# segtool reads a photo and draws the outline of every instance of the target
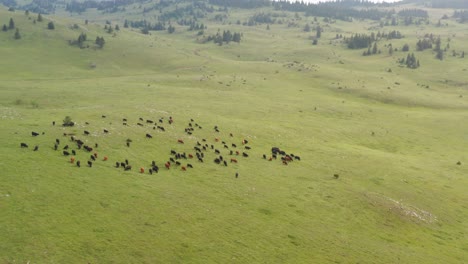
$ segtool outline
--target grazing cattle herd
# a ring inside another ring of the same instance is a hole
[[[216,136],[212,140],[204,138],[199,139],[193,134],[203,128],[192,119],[190,121],[183,131],[188,135],[186,139],[178,138],[174,140],[174,144],[184,148],[185,151],[178,151],[171,149],[169,155],[166,160],[160,161],[166,170],[174,170],[187,171],[193,169],[199,165],[194,166],[192,160],[200,165],[205,164],[206,159],[212,160],[215,164],[223,167],[234,166],[238,166],[246,160],[253,157],[251,153],[247,152],[253,150],[247,139],[236,140],[233,133],[229,133],[229,143],[221,139],[220,134],[220,130],[218,126],[214,126],[214,131]],[[67,156],[66,162],[70,163],[78,168],[82,167],[79,158],[86,158],[85,162],[91,169],[95,163],[100,163],[104,164],[109,158],[106,147],[100,148],[98,142],[89,143],[89,142],[100,138],[94,134],[97,131],[103,131],[106,136],[112,134],[110,128],[92,130],[88,127],[80,133],[76,126],[72,127],[63,127],[68,131],[63,133],[63,139],[57,138],[51,141],[52,150],[56,151],[60,148],[62,152],[59,156]],[[285,151],[277,147],[272,147],[268,154],[258,155],[258,160],[262,159],[268,161],[280,160],[282,165],[287,165],[295,161],[301,161],[300,156]],[[159,124],[150,119],[145,119],[140,117],[138,122],[134,122],[137,126],[155,130],[158,129],[161,134],[167,130],[163,127],[164,121],[164,116],[158,120]],[[143,165],[137,159],[136,163],[139,163],[139,173],[143,174],[147,173],[151,175],[160,172],[158,164],[154,159],[150,164]],[[127,158],[123,161],[115,161],[115,168],[127,171],[132,171],[132,166]],[[146,138],[150,142],[154,139],[153,135],[145,132],[142,133],[142,138]],[[167,124],[173,128],[175,123],[173,118],[169,117]],[[20,148],[25,149],[30,148],[26,142],[20,142]],[[40,133],[32,131],[31,133],[32,137],[39,137]],[[128,118],[123,118],[123,126],[128,126]],[[98,152],[107,154],[100,160],[98,158]],[[127,139],[124,143],[130,148],[131,139]],[[33,151],[39,151],[39,145],[35,145]],[[239,174],[236,169],[235,178],[239,178]],[[196,142],[193,147],[190,147],[190,142]],[[108,118],[105,114],[101,118]],[[91,123],[85,122],[86,126]],[[144,119],[147,122],[142,123]],[[46,135],[43,131],[42,135]],[[81,134],[82,139],[79,138]]]

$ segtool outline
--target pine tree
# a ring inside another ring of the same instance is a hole
[[[8,27],[4,24],[2,28],[2,31],[6,32],[7,30],[8,32]]]
[[[172,34],[173,33],[175,32],[175,27],[171,25],[169,25],[168,29],[168,33]]]
[[[377,45],[377,43],[375,42],[372,49],[372,54],[376,54],[378,50]]]
[[[308,24],[306,24],[303,30],[303,31],[308,32],[310,32],[310,25]]]
[[[316,33],[316,38],[320,38],[321,36],[322,28],[319,26],[317,26]]]
[[[444,56],[444,55],[443,51],[439,49],[437,52],[436,57],[437,59],[442,60],[443,60]]]
[[[129,27],[128,22],[126,19],[124,22],[124,28],[128,28]]]
[[[390,44],[389,51],[389,55],[392,56],[393,54],[393,48]]]
[[[14,29],[15,28],[15,24],[12,18],[10,18],[8,29]]]
[[[21,39],[21,34],[20,36],[19,30],[17,27],[15,33],[14,38],[18,40],[19,39]]]
[[[436,47],[433,49],[438,52],[441,50],[441,40],[439,36],[436,40],[435,45],[436,43]]]
[[[52,21],[48,23],[48,29],[50,30],[54,30],[55,28],[54,24]]]
[[[461,56],[461,58],[464,58],[465,57],[465,53],[466,52],[462,51]]]
[[[26,16],[30,15],[29,14],[29,10],[26,10],[25,13]]]
[[[116,31],[119,31],[120,29],[119,25],[116,25],[115,28]]]
[[[43,20],[42,16],[39,12],[37,19],[38,22],[42,22]]]

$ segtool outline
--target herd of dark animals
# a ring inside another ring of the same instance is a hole
[[[214,163],[222,166],[227,167],[229,163],[238,163],[237,155],[246,158],[250,157],[246,150],[251,150],[248,140],[244,139],[241,142],[244,150],[242,151],[237,148],[237,144],[231,142],[230,146],[225,142],[216,137],[213,144],[208,144],[206,139],[202,139],[202,144],[197,140],[192,153],[184,152],[180,153],[174,150],[170,151],[169,159],[163,164],[167,170],[176,167],[183,171],[195,168],[192,164],[187,161],[196,159],[200,163],[205,163],[205,154],[212,152],[215,154]],[[86,164],[91,168],[98,158],[98,154],[96,150],[99,146],[96,142],[93,147],[86,145],[84,141],[77,138],[74,133],[64,133],[62,136],[69,137],[69,143],[62,147],[62,156],[71,156],[69,162],[76,165],[76,167],[81,167],[81,160],[74,160],[78,150],[83,150],[90,154]],[[277,147],[271,147],[271,155],[263,154],[262,158],[269,161],[276,160],[279,156],[283,165],[287,165],[295,160],[300,161],[300,156],[291,153],[289,154]],[[203,128],[191,119],[184,131],[186,134],[191,135],[195,132],[195,128],[201,129]],[[133,168],[129,163],[128,158],[123,161],[115,161],[115,168],[121,168],[125,171],[129,171]],[[166,131],[162,125],[165,118],[161,118],[157,121],[161,124],[157,126],[153,120],[147,119],[145,124],[153,125],[153,130]],[[148,171],[149,174],[157,173],[161,170],[154,160],[150,163]],[[214,146],[221,143],[222,147],[228,151],[229,158],[223,157],[221,151]],[[61,143],[58,137],[53,144],[53,149],[57,151]],[[41,134],[32,130],[31,135],[36,138]],[[21,148],[27,148],[30,146],[23,142],[19,144]],[[153,138],[152,134],[146,133],[145,137],[149,140]],[[86,137],[92,133],[84,129],[83,134]],[[170,116],[167,123],[171,125],[175,122]],[[214,132],[219,133],[220,131],[218,126],[214,126]],[[139,173],[145,173],[145,167],[140,167]],[[128,126],[128,120],[123,118],[123,125]],[[131,140],[127,138],[126,146],[130,147]],[[185,144],[184,140],[178,139],[177,144]],[[38,151],[39,147],[37,144],[32,151]],[[144,126],[144,124],[138,121],[137,126]],[[103,133],[108,134],[110,130],[104,129]],[[235,172],[235,177],[239,178],[239,173]],[[102,160],[107,161],[108,157],[104,156]],[[233,138],[233,134],[229,133],[230,138]],[[76,150],[71,148],[71,146],[76,146]],[[138,120],[144,122],[143,117]],[[51,124],[55,127],[55,120]],[[101,118],[107,118],[103,114]],[[86,122],[87,126],[90,123]]]

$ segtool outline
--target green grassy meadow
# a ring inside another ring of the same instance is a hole
[[[379,42],[382,54],[363,57],[362,50],[348,50],[344,45],[333,41],[336,34],[364,33],[376,23],[371,21],[337,22],[325,27],[318,46],[312,46],[309,38],[313,33],[277,24],[248,27],[234,24],[237,18],[247,17],[257,11],[235,10],[231,12],[231,24],[217,24],[209,18],[207,33],[214,34],[218,28],[244,32],[244,41],[221,46],[197,43],[195,34],[177,26],[176,33],[159,32],[143,35],[135,29],[121,29],[114,37],[106,34],[97,16],[86,26],[83,17],[44,16],[45,20],[35,24],[20,10],[9,12],[4,7],[0,11],[0,26],[13,18],[22,35],[20,40],[13,39],[14,31],[0,32],[0,263],[465,263],[468,258],[468,217],[467,166],[468,96],[465,59],[449,56],[438,62],[433,51],[415,52],[417,35],[430,32],[440,35],[444,46],[449,36],[451,49],[461,51],[468,46],[467,25],[449,21],[446,27],[438,28],[433,25],[385,27],[385,31],[400,30],[406,38]],[[227,160],[230,152],[216,138],[238,147],[229,149],[248,152],[249,157],[236,156],[238,163],[225,167],[212,162],[216,156],[209,147],[203,163],[189,159],[194,168],[183,172],[179,167],[163,168],[172,151],[193,153],[197,141],[215,146]],[[397,61],[408,53],[399,51],[390,56],[384,45],[390,43],[399,49],[407,42],[422,64],[415,71],[398,65]],[[67,45],[82,32],[86,32],[91,47],[96,36],[105,36],[106,43],[103,49],[82,49]],[[91,169],[85,165],[91,154],[81,150],[64,133],[72,133],[91,147],[98,142],[98,158]],[[263,160],[262,155],[270,156],[273,145],[302,158],[285,166],[278,160]],[[68,144],[82,164],[79,169],[62,154],[62,148]],[[155,120],[163,117],[165,132],[155,130],[139,118]],[[184,131],[191,119],[202,127],[189,136]],[[126,159],[133,165],[129,172],[113,165]],[[153,159],[159,165],[160,173],[151,175],[147,171]],[[76,125],[68,128],[59,125],[66,116],[71,116]],[[248,139],[251,150],[243,150],[242,139]],[[47,23],[54,20],[56,30],[47,30]],[[52,149],[56,138],[60,139],[59,151]],[[304,17],[298,22],[301,26],[313,19]],[[29,148],[20,148],[20,142],[28,143]],[[122,124],[122,118],[128,118],[128,127]],[[126,139],[132,139],[130,148],[125,145]],[[167,122],[170,116],[175,120],[171,126]],[[147,170],[144,174],[138,173],[141,166]],[[31,137],[31,130],[42,134]],[[144,138],[149,132],[154,138]]]

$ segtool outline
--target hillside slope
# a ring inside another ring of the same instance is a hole
[[[14,39],[14,30],[0,33],[0,94],[1,145],[0,158],[0,263],[163,263],[172,262],[211,263],[462,263],[466,258],[467,203],[466,152],[467,108],[466,59],[459,57],[463,48],[468,46],[467,25],[448,18],[444,27],[437,26],[438,18],[430,13],[429,24],[379,27],[379,21],[333,21],[265,8],[251,10],[232,8],[224,21],[215,20],[218,10],[203,19],[205,36],[229,30],[242,33],[242,42],[219,45],[209,42],[202,44],[199,34],[175,23],[175,32],[151,31],[146,36],[137,28],[125,28],[104,14],[86,24],[83,18],[43,15],[45,21],[33,23],[38,14],[0,9],[1,25],[13,18],[21,34],[21,39]],[[364,49],[350,50],[336,35],[366,34],[399,30],[405,38],[377,41],[381,53],[362,57]],[[425,32],[440,36],[444,45],[451,44],[443,61],[437,60],[433,50],[416,52],[416,42]],[[285,23],[249,25],[236,24],[262,12],[280,14]],[[164,164],[174,158],[170,151],[195,155],[195,147],[207,144],[203,163],[194,158],[180,159],[167,170]],[[397,62],[409,54],[400,48],[407,43],[420,61],[420,68],[411,69]],[[273,160],[272,146],[301,157],[284,165],[279,157]],[[305,24],[324,27],[317,45],[311,45],[315,31],[304,32]],[[87,33],[84,49],[68,44],[82,33]],[[91,152],[79,149],[70,134],[95,149]],[[70,116],[77,125],[68,128],[60,125],[65,116]],[[121,29],[107,34],[105,19]],[[93,43],[97,36],[104,36],[105,44],[101,50]],[[152,160],[159,166],[159,173],[148,174]],[[62,151],[76,151],[74,164]],[[133,168],[126,171],[119,165],[127,159]],[[226,166],[213,162],[220,154],[227,162]],[[398,49],[391,54],[387,52],[389,43]],[[191,135],[186,132],[190,124],[194,130]],[[46,29],[51,20],[55,30]],[[56,139],[61,142],[54,151]],[[453,49],[459,55],[450,56]]]

